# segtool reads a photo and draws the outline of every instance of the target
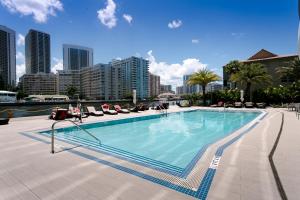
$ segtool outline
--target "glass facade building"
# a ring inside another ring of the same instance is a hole
[[[51,64],[50,57],[51,59],[50,46],[50,35],[46,33],[31,29],[26,36],[25,41],[25,53],[26,69],[26,73],[29,74],[46,73],[50,73],[51,69]]]
[[[65,44],[63,46],[63,64],[64,70],[80,70],[87,67],[92,67],[93,65],[93,49],[86,47],[79,46],[75,45]]]
[[[15,35],[15,31],[12,30],[4,26],[0,26],[0,89],[8,89],[8,86],[15,86],[16,82],[16,54]]]

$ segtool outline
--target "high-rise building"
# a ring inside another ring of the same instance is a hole
[[[150,97],[149,84],[149,61],[142,58],[132,57],[126,59],[120,60],[113,60],[111,64],[112,66],[112,95],[113,99],[121,99],[131,95],[133,90],[137,90],[136,91],[137,98],[142,99]]]
[[[26,69],[26,73],[29,74],[46,73],[50,73],[50,65],[51,67],[50,60],[51,56],[50,51],[50,35],[46,33],[31,29],[26,36],[25,41],[25,49]]]
[[[206,88],[208,89],[206,91],[212,92],[220,90],[224,89],[223,88],[223,84],[218,83],[214,82],[213,83],[209,83]]]
[[[26,94],[31,95],[53,95],[58,93],[57,90],[58,89],[57,84],[57,75],[52,73],[44,74],[46,73],[41,73],[37,74],[24,74],[20,79],[20,85],[22,89]]]
[[[58,70],[57,73],[58,78],[57,76],[58,85],[57,83],[58,89],[58,93],[66,95],[69,87],[75,87],[79,95],[80,91],[80,71],[78,70]]]
[[[112,99],[111,90],[111,65],[109,64],[98,64],[93,67],[87,67],[80,70],[80,82],[81,94],[82,94],[84,98],[88,99],[107,100]]]
[[[0,26],[0,89],[9,89],[6,87],[10,86],[14,86],[16,82],[16,54],[15,35],[15,31],[12,30],[4,26]]]
[[[79,46],[75,45],[65,44],[63,46],[63,66],[64,70],[80,70],[86,67],[92,67],[93,65],[93,49],[86,47]]]
[[[160,93],[160,76],[152,74],[153,73],[149,73],[150,83],[149,82],[150,88],[150,95],[151,97],[155,97],[159,95]]]
[[[188,81],[191,76],[192,75],[184,75],[183,78],[183,92],[184,94],[188,94],[198,93],[203,90],[201,88],[200,85],[190,85],[189,86]]]
[[[172,91],[172,86],[170,85],[166,85],[160,84],[160,93],[174,93],[174,91]]]
[[[183,86],[180,86],[176,87],[176,94],[178,95],[180,95],[184,94],[184,87]]]

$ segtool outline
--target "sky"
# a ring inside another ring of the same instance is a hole
[[[297,6],[297,0],[0,0],[0,23],[16,31],[17,49],[17,78],[25,72],[24,47],[24,38],[29,29],[36,29],[51,34],[51,60],[53,72],[63,67],[62,54],[62,44],[69,44],[80,45],[93,48],[94,52],[94,63],[107,63],[114,59],[136,56],[149,59],[150,63],[149,70],[153,73],[161,76],[161,84],[170,84],[174,87],[182,85],[182,75],[189,74],[203,68],[207,68],[222,76],[222,66],[235,59],[245,60],[263,48],[279,55],[296,54],[297,50],[298,19]]]

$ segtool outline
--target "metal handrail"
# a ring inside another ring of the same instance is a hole
[[[158,104],[158,108],[159,107],[161,112],[167,116],[167,109],[165,108],[160,104]],[[165,109],[165,113],[164,111]]]
[[[81,127],[73,121],[72,120],[64,119],[66,120],[58,121],[57,121],[53,123],[51,129],[52,127],[51,143],[51,153],[53,154],[55,153],[54,148],[54,133],[55,129],[54,128],[57,123],[63,122],[67,121],[72,123],[78,128],[83,131],[87,134],[89,135],[99,142],[100,147],[101,145],[101,141],[99,139],[89,132]]]

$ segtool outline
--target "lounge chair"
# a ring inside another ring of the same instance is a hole
[[[101,106],[102,110],[104,114],[116,115],[119,113],[117,111],[113,110],[111,110],[109,105],[108,104],[104,104],[102,105]]]
[[[138,106],[137,104],[138,111],[142,111],[149,110],[149,106],[142,103],[141,102]]]
[[[9,120],[8,118],[0,118],[0,125],[4,125],[8,124]]]
[[[72,107],[71,103],[69,106],[69,108],[67,118],[74,118],[72,117],[80,119],[81,117],[81,113],[80,108],[76,107]]]
[[[137,112],[138,114],[139,110],[137,106],[134,107],[129,109],[131,113],[132,112]]]
[[[113,107],[115,110],[116,111],[119,113],[128,113],[126,114],[130,113],[130,111],[126,109],[122,109],[120,105],[114,105]]]
[[[246,108],[253,108],[253,102],[246,102],[245,105]]]
[[[259,108],[265,108],[266,106],[266,104],[264,103],[256,103],[256,107]]]
[[[97,111],[94,106],[88,106],[86,107],[89,115],[96,116],[102,116],[105,114],[101,111]]]
[[[235,102],[234,105],[235,108],[242,108],[242,102]]]
[[[216,104],[214,104],[209,107],[223,107],[224,105],[225,104],[221,101],[220,101]]]

